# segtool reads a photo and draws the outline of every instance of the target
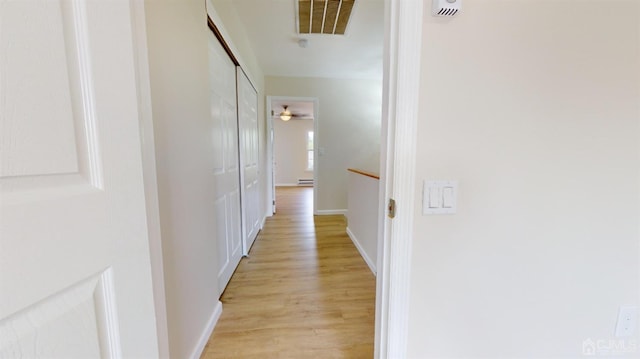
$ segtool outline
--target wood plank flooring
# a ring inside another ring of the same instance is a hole
[[[343,216],[312,216],[313,189],[301,187],[282,187],[277,189],[277,214],[268,219],[250,253],[250,257],[242,260],[222,297],[223,313],[200,359],[229,358],[373,358],[375,302],[375,278],[345,232],[345,220]]]

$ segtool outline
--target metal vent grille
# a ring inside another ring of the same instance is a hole
[[[298,9],[297,14],[298,32],[301,34],[325,34],[344,35],[356,0],[297,0]]]

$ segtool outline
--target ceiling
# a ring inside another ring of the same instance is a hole
[[[356,0],[345,35],[311,34],[298,34],[296,30],[296,0],[220,0],[229,2],[235,10],[242,23],[257,58],[266,76],[313,77],[366,79],[382,79],[383,38],[384,34],[384,0]],[[304,49],[298,45],[298,39],[308,39],[308,46]]]

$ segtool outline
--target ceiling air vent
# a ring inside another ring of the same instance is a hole
[[[450,17],[455,16],[459,12],[461,8],[461,4],[462,0],[433,0],[432,13],[435,16],[443,16]]]
[[[297,16],[298,32],[301,34],[325,34],[344,35],[354,6],[355,0],[297,0],[297,8],[298,6]]]

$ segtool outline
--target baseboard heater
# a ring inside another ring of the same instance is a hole
[[[313,186],[314,184],[314,180],[312,179],[298,179],[298,186]]]

